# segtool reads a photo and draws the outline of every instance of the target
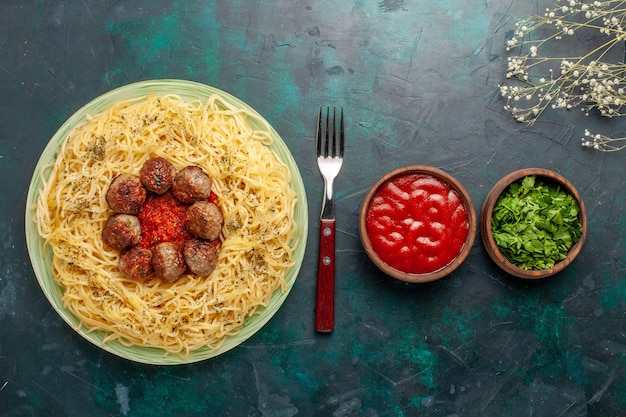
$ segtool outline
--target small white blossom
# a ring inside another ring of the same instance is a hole
[[[580,0],[555,0],[556,6],[546,8],[544,16],[533,16],[516,22],[513,35],[504,45],[508,52],[515,47],[518,52],[515,56],[507,58],[506,79],[515,84],[500,86],[500,94],[506,102],[505,108],[517,121],[533,123],[546,108],[561,109],[572,109],[579,106],[585,116],[597,112],[604,117],[626,116],[626,62],[603,62],[614,54],[609,54],[610,48],[623,46],[626,36],[626,32],[621,24],[626,18],[626,8],[620,6],[625,0],[584,2]],[[560,42],[571,43],[568,37],[576,34],[581,27],[585,29],[585,48],[589,39],[599,39],[606,43],[594,46],[581,56],[572,56],[565,53],[566,59],[548,55],[563,48],[551,48],[550,43]],[[613,139],[602,135],[593,135],[585,129],[586,139],[582,139],[583,146],[604,151],[613,151],[626,148],[626,138]],[[532,32],[540,27],[553,33],[542,37],[533,36]],[[588,32],[593,31],[603,36],[594,36]],[[538,56],[540,47],[543,56]]]

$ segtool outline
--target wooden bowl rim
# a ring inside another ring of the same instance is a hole
[[[491,259],[502,269],[506,272],[519,278],[528,279],[543,279],[554,275],[566,268],[579,254],[586,239],[587,229],[587,215],[583,199],[578,191],[571,182],[561,175],[551,170],[543,168],[525,168],[517,170],[506,175],[496,182],[483,202],[480,219],[480,228],[483,245]],[[493,209],[497,199],[506,188],[514,182],[530,175],[544,178],[551,182],[557,183],[575,198],[579,206],[579,219],[582,229],[580,239],[570,249],[566,258],[554,265],[554,267],[542,270],[525,270],[516,266],[505,258],[500,252],[496,244],[491,231],[491,220]]]
[[[387,275],[402,281],[413,283],[426,283],[440,279],[448,275],[459,267],[468,256],[475,239],[477,228],[476,212],[469,194],[460,182],[448,172],[432,166],[424,165],[411,165],[394,169],[383,176],[371,186],[364,198],[361,207],[359,218],[359,231],[362,243],[366,253],[372,262]],[[465,207],[469,224],[468,235],[464,244],[459,253],[451,263],[440,269],[429,273],[419,274],[409,273],[392,268],[381,259],[373,248],[366,230],[366,217],[371,199],[381,185],[394,177],[410,173],[421,173],[434,176],[444,181],[458,193]]]

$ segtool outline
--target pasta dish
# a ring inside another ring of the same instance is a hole
[[[262,120],[267,129],[252,129],[247,121],[255,114],[231,105],[216,94],[203,101],[185,101],[177,95],[151,95],[114,104],[74,129],[63,143],[37,199],[35,219],[39,233],[53,252],[53,276],[62,289],[64,306],[76,316],[88,331],[100,330],[106,334],[104,342],[116,340],[123,344],[160,348],[167,354],[173,353],[184,356],[201,347],[219,348],[226,337],[237,333],[245,320],[267,304],[275,290],[285,290],[285,276],[293,263],[291,241],[296,230],[294,218],[296,194],[290,185],[291,173],[268,146],[272,141],[269,124]],[[173,283],[150,277],[143,282],[124,277],[118,270],[119,252],[108,247],[102,242],[102,228],[111,211],[105,199],[107,188],[117,174],[137,174],[145,161],[155,157],[165,158],[178,169],[191,165],[201,166],[213,179],[213,188],[224,217],[218,263],[215,270],[207,278],[187,273]]]

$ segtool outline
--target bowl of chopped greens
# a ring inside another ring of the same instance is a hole
[[[482,206],[480,231],[484,247],[493,261],[506,272],[519,278],[536,279],[549,277],[565,269],[579,254],[585,241],[587,229],[587,218],[584,203],[576,188],[564,177],[550,170],[539,168],[527,168],[510,173],[497,182],[487,196]]]

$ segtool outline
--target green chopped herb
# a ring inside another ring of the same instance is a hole
[[[500,196],[494,206],[491,224],[493,237],[502,255],[519,268],[527,270],[538,270],[550,268],[565,258],[570,248],[580,239],[582,228],[578,217],[579,209],[577,202],[569,193],[550,183],[544,182],[534,176],[528,176],[511,184]]]

